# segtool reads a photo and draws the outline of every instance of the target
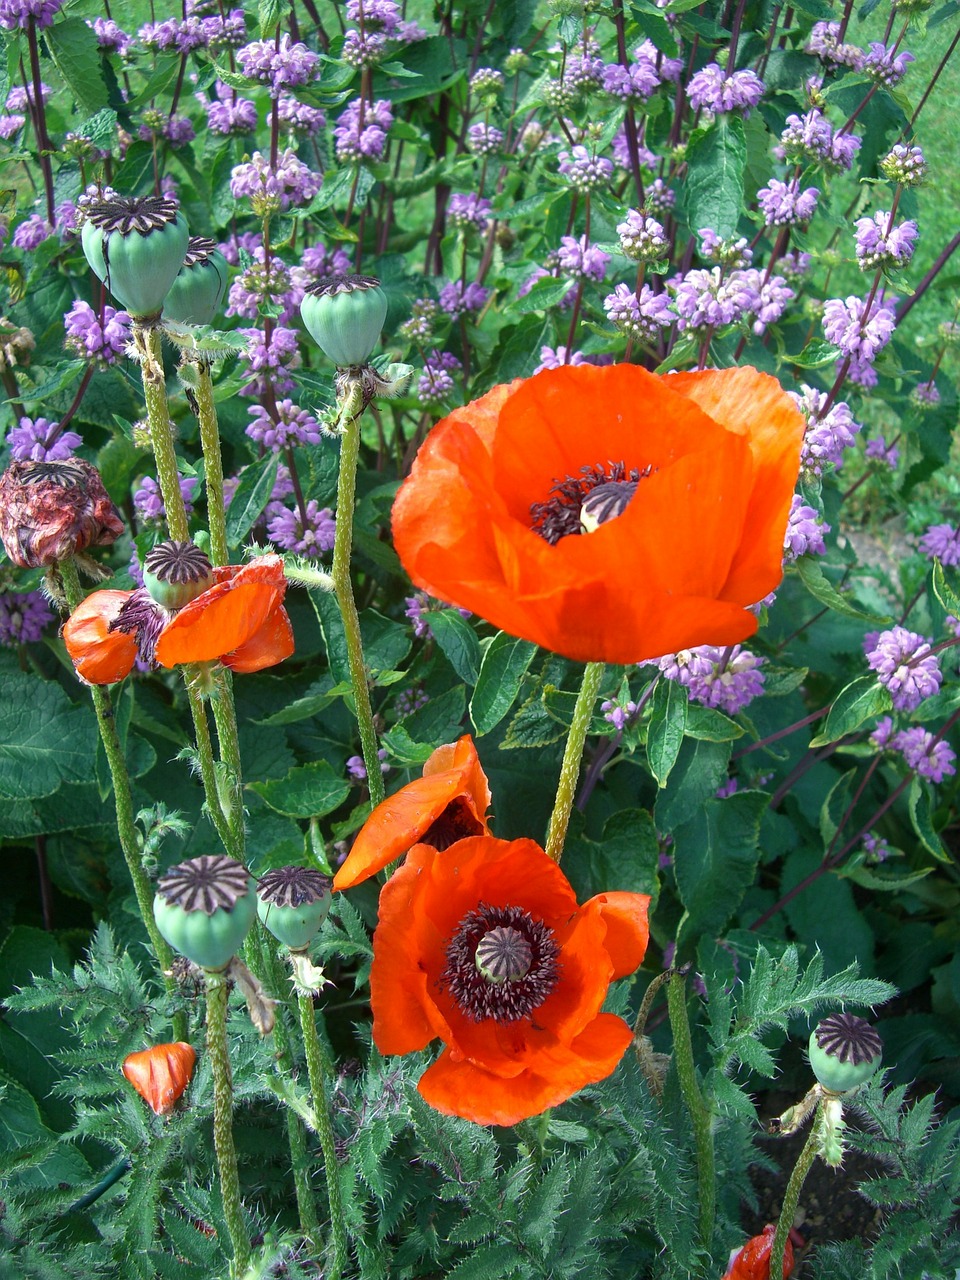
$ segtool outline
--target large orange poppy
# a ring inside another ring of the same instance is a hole
[[[657,376],[633,365],[598,367],[582,365],[549,370],[491,391],[439,422],[423,445],[392,509],[395,546],[415,585],[447,602],[469,609],[506,631],[577,660],[629,663],[700,644],[733,644],[754,633],[758,620],[746,609],[774,589],[781,579],[783,539],[797,476],[805,420],[775,379],[750,367]]]
[[[371,977],[374,1041],[381,1052],[391,1054],[420,1050],[439,1037],[445,1049],[419,1081],[420,1094],[438,1110],[484,1124],[510,1125],[562,1102],[578,1090],[611,1074],[631,1041],[632,1030],[620,1017],[600,1012],[610,981],[631,974],[642,962],[648,939],[647,896],[621,892],[602,893],[579,907],[574,892],[558,866],[531,840],[504,841],[483,835],[464,838],[443,850],[417,844],[381,892]]]
[[[487,814],[491,800],[490,790],[471,737],[465,734],[457,743],[439,746],[424,764],[423,775],[380,803],[372,812],[361,829],[348,856],[335,874],[333,885],[335,890],[349,889],[378,872],[420,842],[442,848],[467,835],[488,833]]]
[[[238,673],[251,673],[279,663],[295,651],[291,624],[282,603],[286,588],[282,557],[266,554],[242,566],[233,565],[213,568],[214,584],[176,613],[168,614],[152,603],[144,592],[95,591],[81,603],[63,626],[63,639],[79,676],[90,684],[107,684],[122,679],[131,671],[139,654],[165,667],[188,663],[218,660]],[[122,629],[121,611],[135,601],[147,608],[156,627],[146,656],[138,642],[142,633]]]

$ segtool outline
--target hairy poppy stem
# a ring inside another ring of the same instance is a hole
[[[803,1184],[822,1145],[823,1135],[823,1103],[821,1098],[818,1102],[816,1112],[809,1136],[792,1172],[786,1188],[770,1254],[770,1280],[784,1280],[784,1256],[788,1237],[794,1221]]]
[[[351,560],[357,471],[360,441],[360,417],[348,415],[343,425],[337,493],[335,544],[332,557],[331,576],[344,628],[357,720],[371,803],[373,807],[382,802],[385,792],[378,754],[377,742],[363,653],[359,619],[351,579]]]
[[[301,993],[298,997],[298,1006],[314,1110],[324,1163],[332,1236],[332,1260],[325,1274],[327,1280],[340,1280],[349,1260],[347,1234],[343,1211],[338,1165],[325,1080],[332,1075],[332,1068],[318,1036],[312,997]]]
[[[132,326],[133,339],[140,361],[147,417],[167,523],[171,538],[177,541],[189,541],[188,521],[181,491],[164,377],[159,331],[156,327],[145,326],[135,319]]]
[[[674,971],[667,986],[667,998],[674,1048],[674,1058],[682,1095],[690,1115],[694,1133],[697,1161],[700,1239],[703,1248],[709,1250],[714,1230],[716,1202],[715,1158],[710,1116],[702,1096],[696,1074],[690,1029],[685,1000],[685,976],[680,970]]]
[[[153,913],[153,890],[142,861],[142,842],[136,826],[130,777],[116,725],[115,715],[107,688],[97,685],[90,685],[99,730],[112,780],[117,827],[122,851],[128,868],[140,912],[160,967],[165,988],[170,996],[176,996],[176,983],[172,976],[173,952],[158,930]],[[67,603],[71,612],[79,606],[84,596],[75,562],[71,560],[60,561],[58,567]],[[176,1041],[186,1039],[186,1013],[179,1009],[172,1018],[173,1037]]]
[[[224,566],[229,562],[225,517],[223,471],[218,419],[214,398],[210,364],[201,360],[197,365],[198,377],[194,392],[205,470],[204,474],[207,498],[207,512],[210,541],[211,563],[215,566]]]
[[[207,1011],[207,1048],[212,1070],[214,1086],[214,1142],[220,1178],[223,1207],[233,1250],[232,1275],[242,1277],[250,1261],[251,1246],[242,1211],[236,1153],[232,1130],[233,1090],[227,1038],[228,980],[224,973],[207,971],[205,975]]]
[[[201,689],[201,669],[196,663],[183,667],[184,684],[187,694],[194,726],[196,749],[208,813],[226,850],[231,851],[231,831],[220,801],[212,741]]]
[[[604,663],[591,662],[586,665],[563,758],[555,801],[548,828],[545,851],[553,861],[559,863],[573,806],[587,732],[604,672]]]
[[[222,784],[226,791],[225,815],[230,834],[231,844],[227,845],[231,855],[242,861],[244,856],[245,842],[243,800],[243,779],[238,730],[232,684],[232,676],[228,668],[220,666],[214,670],[213,681],[214,688],[211,702],[220,750],[221,763],[227,775]]]

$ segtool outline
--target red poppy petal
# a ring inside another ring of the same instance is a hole
[[[245,643],[231,653],[223,655],[222,662],[237,674],[251,674],[282,662],[293,654],[295,646],[292,626],[285,608],[281,605],[267,619],[263,626]]]
[[[243,646],[264,626],[270,616],[280,605],[283,593],[274,586],[263,582],[234,582],[216,585],[181,610],[164,629],[157,643],[155,656],[158,663],[165,667],[186,663],[214,660]]]
[[[110,632],[109,628],[132,593],[128,591],[103,590],[94,592],[85,598],[64,624],[62,634],[68,652],[80,677],[91,684],[109,684],[124,678],[133,668],[137,655],[137,644],[134,634],[117,631]]]
[[[603,1079],[613,1071],[631,1042],[632,1034],[626,1023],[612,1015],[600,1014],[568,1049],[558,1050],[552,1061],[545,1063],[545,1074],[530,1070],[509,1079],[500,1078],[469,1061],[456,1061],[448,1049],[421,1077],[418,1089],[427,1102],[441,1112],[460,1116],[480,1124],[512,1125],[561,1103],[585,1086]]]
[[[122,1073],[156,1114],[165,1114],[171,1110],[190,1083],[196,1060],[196,1054],[192,1046],[183,1041],[152,1046],[148,1049],[128,1055],[121,1067]]]
[[[598,913],[606,928],[605,947],[613,965],[613,978],[618,979],[634,973],[644,959],[649,939],[648,912],[650,900],[648,895],[626,892],[607,892],[595,896],[582,905],[581,913]]]

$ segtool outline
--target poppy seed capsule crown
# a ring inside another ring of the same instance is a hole
[[[258,882],[258,914],[265,927],[281,942],[293,950],[302,950],[306,948],[319,929],[330,908],[332,879],[315,869],[292,865],[268,871]]]
[[[212,239],[204,237],[190,237],[183,263],[164,300],[163,313],[166,318],[183,324],[210,325],[219,311],[226,288],[228,271],[226,260]]]
[[[218,971],[227,965],[242,943],[255,918],[257,901],[254,880],[240,863],[225,855],[203,855],[178,864],[159,878],[154,903],[154,916],[160,933],[173,948],[204,969]]]
[[[186,222],[175,201],[165,196],[125,197],[112,192],[103,199],[86,204],[83,208],[84,219],[81,231],[81,244],[89,265],[114,296],[135,319],[158,316],[163,306],[164,300],[182,265],[188,248],[189,235]]]
[[[71,458],[58,461],[14,461],[0,477],[0,539],[10,560],[20,568],[44,567],[69,558],[89,547],[110,545],[123,533],[124,527],[119,513],[109,496],[95,467],[84,459]]]
[[[191,541],[171,541],[158,543],[145,557],[142,568],[144,585],[153,600],[168,610],[178,610],[199,596],[213,584],[214,578],[212,567],[208,557]]]
[[[811,1034],[809,1042],[809,1056],[811,1068],[819,1083],[830,1092],[843,1093],[856,1088],[870,1078],[879,1065],[882,1054],[882,1042],[875,1028],[864,1019],[849,1013],[839,1013],[822,1020]]]
[[[324,354],[339,368],[362,366],[369,360],[379,340],[387,314],[388,302],[378,279],[358,274],[323,278],[308,287],[301,305],[301,314],[306,327]]]

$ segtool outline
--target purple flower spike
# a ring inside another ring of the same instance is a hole
[[[867,653],[868,666],[877,673],[878,681],[890,691],[894,709],[901,711],[913,711],[923,700],[936,694],[939,690],[942,680],[937,657],[932,653],[929,640],[900,626],[895,626],[889,630],[881,632]]]

